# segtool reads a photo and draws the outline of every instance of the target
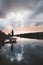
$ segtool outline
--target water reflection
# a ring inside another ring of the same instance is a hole
[[[24,45],[23,44],[21,45],[16,44],[12,43],[14,44],[7,43],[9,44],[4,44],[4,45],[0,50],[1,54],[0,52],[1,56],[3,53],[7,58],[8,60],[9,58],[12,63],[16,58],[17,61],[21,61],[23,58],[23,51],[24,53],[23,48]],[[12,44],[13,46],[13,51],[12,51],[11,47],[12,49]]]
[[[38,40],[30,39],[18,38],[17,40],[17,44],[14,44],[13,42],[14,49],[13,47],[13,52],[11,52],[11,44],[10,43],[6,44],[3,46],[2,47],[0,50],[0,54],[1,56],[4,55],[4,59],[6,56],[6,59],[10,60],[9,61],[17,64],[18,61],[20,63],[21,61],[22,65],[24,64],[25,65],[29,64],[27,65],[31,64],[30,65],[37,63],[35,64],[39,65],[37,64],[42,65],[39,63],[43,63],[43,40]],[[16,62],[15,63],[15,61],[16,61]]]

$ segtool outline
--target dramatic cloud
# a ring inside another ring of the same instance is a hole
[[[21,28],[25,29],[30,27],[30,28],[39,26],[39,28],[42,24],[43,26],[43,0],[0,0],[0,29],[11,29],[9,30],[14,29],[23,29]],[[5,19],[3,21],[4,23],[1,23],[1,19]],[[5,23],[5,22],[6,22],[7,23]],[[42,31],[43,31],[43,30],[42,29]]]
[[[35,4],[37,5],[36,10],[32,16],[33,17],[34,17],[42,13],[43,13],[43,0],[41,0],[37,3],[39,4]]]
[[[19,10],[19,9],[22,10],[26,9],[30,9],[35,11],[35,13],[38,13],[43,12],[43,0],[39,1],[41,0],[0,0],[0,16],[2,17],[7,13],[10,11]]]

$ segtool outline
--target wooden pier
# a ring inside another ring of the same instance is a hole
[[[8,41],[4,41],[4,43],[10,43],[10,44],[14,43],[14,45],[17,41],[16,42],[17,38],[9,38],[6,40],[10,40]]]

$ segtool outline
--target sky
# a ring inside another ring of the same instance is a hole
[[[10,31],[13,29],[15,33],[24,33],[37,32],[43,32],[43,0],[0,0],[0,30],[1,30],[6,33],[12,32]]]

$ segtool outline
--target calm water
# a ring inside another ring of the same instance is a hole
[[[0,50],[0,54],[2,58],[3,57],[2,59],[4,60],[8,60],[6,62],[8,61],[13,64],[17,65],[18,62],[18,65],[37,65],[35,64],[39,65],[37,64],[41,65],[42,62],[42,65],[43,65],[43,40],[30,39],[18,38],[17,39],[17,43],[15,45],[13,42],[13,52],[11,52],[11,44],[10,43],[6,44],[3,46],[2,47]]]

